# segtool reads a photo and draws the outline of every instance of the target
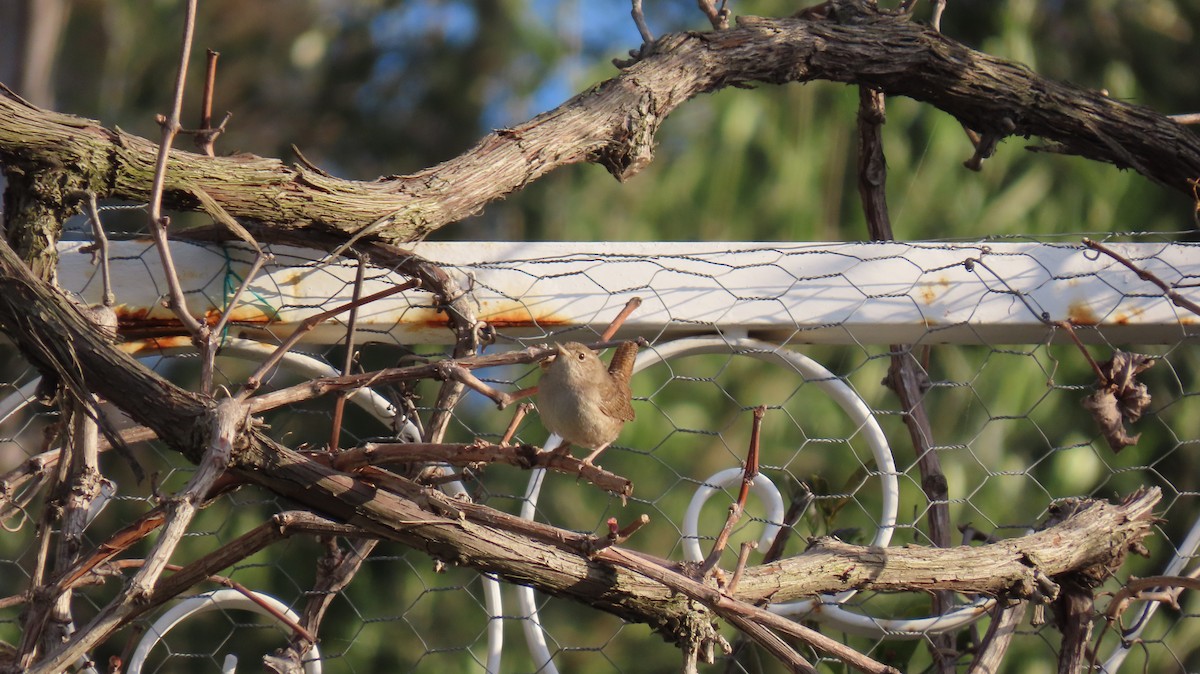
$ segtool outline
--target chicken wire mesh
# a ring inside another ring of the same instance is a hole
[[[416,248],[456,278],[497,351],[556,340],[593,341],[628,298],[644,300],[618,334],[646,339],[632,383],[636,418],[598,462],[636,485],[627,503],[571,477],[493,465],[467,470],[456,484],[478,503],[573,530],[602,533],[610,516],[624,523],[646,512],[651,521],[625,545],[677,561],[708,552],[740,483],[755,407],[767,407],[762,429],[762,477],[721,564],[733,568],[739,542],[760,539],[755,565],[778,537],[784,556],[801,552],[810,537],[831,535],[855,544],[930,545],[930,499],[906,418],[911,412],[884,383],[895,355],[909,357],[919,375],[931,451],[940,459],[955,544],[1020,536],[1044,520],[1051,505],[1069,497],[1119,497],[1145,486],[1164,490],[1148,558],[1134,557],[1098,591],[1115,592],[1132,576],[1189,574],[1198,540],[1194,451],[1199,437],[1193,315],[1185,300],[1200,268],[1194,245],[1161,235],[1103,236],[1116,258],[1072,240],[866,244],[433,244]],[[384,541],[370,553],[350,585],[335,593],[320,635],[320,665],[327,671],[676,671],[680,653],[647,629],[563,599],[540,596]],[[281,246],[235,307],[228,306],[253,257],[243,247],[175,243],[191,313],[233,316],[217,363],[216,384],[234,389],[307,317],[351,300],[357,263]],[[940,614],[927,595],[863,593],[816,598],[789,611],[880,661],[910,672],[929,668],[933,634],[948,633],[965,670],[989,623],[986,598],[964,596]],[[0,392],[0,472],[4,472],[5,531],[0,540],[0,596],[15,598],[29,589],[38,551],[39,484],[19,479],[54,447],[58,410],[36,399],[37,371],[5,347]],[[139,635],[112,641],[92,655],[100,663],[116,655],[146,671],[219,671],[230,652],[253,660],[287,643],[287,632],[273,620],[202,595],[189,616],[138,651]],[[114,243],[111,259],[125,348],[169,380],[194,389],[200,362],[159,298],[167,291],[154,248],[137,240]],[[1200,671],[1195,599],[1161,593],[1133,605],[1116,629],[1095,628],[1095,659],[1111,671]],[[415,290],[361,307],[356,328],[354,369],[363,371],[446,356],[452,336],[429,291]],[[85,548],[103,544],[165,494],[178,491],[192,474],[191,463],[152,441],[133,448],[153,477],[139,484],[121,458],[105,453],[101,469],[113,482],[112,497],[86,531]],[[339,430],[343,449],[374,438],[410,438],[433,410],[436,382],[378,386],[355,393]],[[331,543],[303,536],[284,540],[227,568],[223,576],[299,611],[312,595],[317,562]],[[1154,365],[1138,377],[1153,400],[1138,421],[1121,425],[1139,441],[1117,453],[1081,401],[1097,387],[1095,367],[1119,351],[1146,354]],[[191,560],[229,543],[291,505],[263,490],[243,486],[201,511],[173,560]],[[345,359],[345,316],[318,325],[266,381],[267,390],[339,372]],[[322,448],[330,439],[333,403],[321,397],[265,414],[270,434],[291,447]],[[1053,671],[1061,636],[1031,610],[1021,622],[1002,671]],[[446,442],[499,441],[513,414],[472,393],[455,409]],[[99,275],[74,244],[63,244],[60,283],[89,302],[100,299]],[[734,650],[711,671],[781,671],[782,666],[727,631]],[[117,593],[119,581],[80,587],[75,594],[75,619],[85,622]],[[537,384],[537,366],[510,366],[482,371],[486,382],[509,391]],[[20,603],[13,600],[0,612],[0,639],[13,644],[20,636]],[[360,292],[364,295],[404,280],[391,269],[370,267]],[[534,414],[521,424],[514,440],[542,445],[547,436]],[[806,651],[822,671],[843,671],[844,664]],[[166,630],[157,613],[139,624],[152,633]],[[148,551],[145,541],[124,556],[134,560]]]

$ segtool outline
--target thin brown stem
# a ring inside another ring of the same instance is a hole
[[[725,524],[715,540],[712,550],[705,560],[701,568],[702,576],[707,577],[716,568],[725,549],[733,529],[743,513],[753,481],[759,475],[759,450],[761,426],[766,410],[765,405],[754,408],[753,422],[747,457],[743,471],[743,475],[737,499],[730,507]]]
[[[610,518],[605,522],[610,531],[605,538],[594,541],[593,545],[587,552],[590,556],[603,549],[622,544],[638,531],[651,521],[648,514],[643,513],[637,518],[622,528],[618,528],[618,522],[616,518]]]
[[[1022,600],[1005,607],[1004,601],[997,601],[993,609],[993,615],[986,634],[972,661],[967,674],[993,674],[1000,671],[1004,656],[1025,614],[1028,602]]]
[[[130,582],[128,594],[135,602],[144,599],[152,594],[159,577],[204,499],[230,462],[234,442],[248,417],[244,404],[234,398],[227,398],[220,401],[212,412],[210,427],[210,442],[196,471],[182,492],[172,498],[167,506],[167,515],[163,531],[147,559],[147,563]]]
[[[508,445],[477,443],[464,444],[448,443],[367,443],[359,447],[346,450],[333,457],[330,464],[336,471],[353,472],[368,466],[425,462],[444,463],[457,466],[499,463],[524,469],[541,468],[575,476],[609,492],[627,496],[632,493],[632,481],[593,465],[589,465],[569,455],[541,451],[533,445]]]
[[[609,325],[600,336],[600,340],[606,342],[612,339],[628,317],[642,304],[642,300],[639,296],[629,299],[617,316],[613,318]]]
[[[1050,325],[1064,330],[1069,337],[1079,350],[1096,375],[1099,382],[1107,382],[1110,378],[1092,356],[1076,333],[1072,321],[1054,321]]]
[[[719,9],[714,0],[697,0],[697,4],[715,30],[724,30],[729,28],[729,20],[730,12],[726,5],[725,0],[722,0]]]
[[[63,645],[29,671],[39,674],[47,674],[60,671],[110,635],[152,598],[161,574],[195,514],[200,503],[229,463],[234,440],[239,434],[239,428],[247,418],[245,407],[235,399],[227,398],[218,403],[212,414],[210,425],[210,443],[195,473],[184,490],[169,503],[163,529],[149,556],[122,593],[98,613],[94,619]]]
[[[358,313],[358,302],[360,301],[367,259],[365,256],[359,256],[351,304],[353,305],[348,317],[345,344],[346,351],[342,369],[342,375],[350,374],[354,361],[355,337]],[[341,428],[347,394],[341,391],[336,397],[334,407],[329,447],[330,451],[338,451],[339,445]]]
[[[513,395],[497,390],[476,377],[466,368],[453,361],[441,361],[440,375],[443,379],[458,382],[494,401],[499,409],[503,410],[516,399]]]
[[[1104,254],[1121,264],[1136,274],[1140,279],[1153,283],[1176,305],[1189,311],[1200,316],[1200,305],[1182,296],[1171,286],[1156,275],[1138,266],[1126,257],[1105,245],[1085,237],[1082,242],[1085,246]]]
[[[631,15],[642,39],[644,45],[654,42],[654,37],[647,24],[643,13],[642,0],[632,0],[632,4]]]
[[[50,479],[49,487],[43,497],[42,513],[37,525],[38,548],[29,584],[30,605],[23,615],[21,636],[13,661],[19,664],[19,671],[27,670],[40,655],[40,650],[45,641],[43,637],[54,607],[52,602],[58,593],[47,593],[42,591],[51,572],[50,568],[54,526],[59,519],[57,515],[68,481],[74,447],[70,438],[65,437],[63,445],[66,460],[60,460]],[[59,436],[68,436],[67,419],[59,423]]]
[[[112,290],[109,261],[109,249],[108,240],[100,216],[95,193],[89,190],[86,194],[89,219],[92,225],[94,239],[93,248],[98,259],[101,271],[102,287],[102,304],[107,307],[115,305],[115,297]]]
[[[311,631],[271,604],[261,598],[258,593],[228,577],[214,574],[210,574],[202,578],[198,579],[197,582],[207,581],[236,591],[261,608],[278,621],[287,627],[299,637],[315,641],[315,634]],[[108,567],[115,570],[120,570],[145,567],[146,560],[136,559],[120,560],[110,563]],[[164,569],[176,574],[188,571],[188,567],[175,564],[167,564]]]
[[[162,215],[162,201],[171,146],[180,129],[180,115],[194,30],[197,0],[187,0],[182,42],[171,108],[168,116],[160,118],[162,132],[150,194],[149,205],[150,230],[159,254],[168,286],[168,304],[177,317],[192,336],[197,345],[202,345],[207,337],[207,327],[188,312],[185,299],[169,246],[167,235],[168,219]]]
[[[744,541],[740,547],[737,563],[733,574],[726,588],[726,593],[730,595],[735,594],[742,575],[745,570],[749,556],[758,546],[757,541]]]
[[[220,54],[212,49],[207,49],[205,84],[202,97],[200,123],[194,138],[196,145],[201,152],[210,157],[214,157],[214,141],[224,131],[225,121],[215,130],[212,126],[212,104],[214,95],[217,64]]]
[[[504,446],[509,445],[516,431],[524,417],[535,407],[530,403],[520,403],[517,407],[511,420],[503,435],[499,445]]]
[[[415,278],[404,283],[307,318],[296,329],[249,378],[237,395],[239,400],[244,400],[261,386],[262,381],[282,359],[287,352],[308,332],[323,322],[335,316],[355,308],[404,291],[420,286],[421,282]]]
[[[419,365],[391,368],[345,376],[314,379],[304,383],[281,389],[255,397],[250,402],[252,413],[257,414],[338,391],[396,382],[422,379],[445,378],[445,362],[471,370],[508,365],[534,363],[555,354],[554,349],[542,347],[529,347],[521,350],[475,356],[461,357]],[[619,345],[623,342],[596,342],[587,345],[590,349],[597,350]],[[529,395],[536,391],[536,386],[507,396],[512,400]]]

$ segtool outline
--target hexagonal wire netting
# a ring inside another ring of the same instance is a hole
[[[563,340],[593,341],[631,296],[643,299],[619,335],[646,338],[633,381],[635,419],[599,463],[635,484],[627,503],[571,476],[493,465],[472,467],[445,487],[487,506],[581,532],[605,532],[607,520],[651,519],[624,545],[676,561],[707,554],[736,494],[756,406],[763,406],[761,478],[721,563],[731,570],[742,541],[761,540],[749,563],[758,564],[778,536],[783,556],[801,553],[811,537],[831,535],[852,543],[931,545],[929,483],[906,419],[919,412],[884,385],[895,356],[910,363],[928,420],[927,453],[940,460],[954,545],[1021,536],[1041,524],[1052,504],[1071,497],[1114,498],[1151,486],[1163,490],[1147,559],[1134,556],[1098,592],[1098,608],[1132,576],[1190,574],[1200,534],[1195,452],[1200,434],[1194,317],[1185,303],[1200,266],[1195,246],[1158,236],[1105,236],[1117,257],[1088,249],[1078,240],[879,244],[423,244],[416,250],[457,277],[494,339],[489,352]],[[348,586],[335,592],[320,632],[319,664],[326,671],[677,671],[680,652],[647,629],[567,600],[541,596],[385,541],[372,550]],[[235,308],[227,307],[252,258],[243,247],[174,243],[190,307],[197,315],[230,310],[234,319],[217,362],[216,384],[233,390],[306,317],[352,298],[356,264],[280,247]],[[781,610],[904,672],[930,667],[930,647],[953,648],[965,666],[988,628],[987,598],[960,595],[940,611],[928,595],[861,593],[822,597]],[[17,598],[30,587],[39,554],[38,526],[60,412],[36,396],[38,372],[6,346],[0,388],[0,470],[4,475],[4,533],[0,540],[0,596]],[[91,653],[97,663],[117,655],[140,671],[218,671],[229,654],[256,660],[287,642],[287,632],[234,594],[197,595],[165,618],[162,609]],[[1095,659],[1110,672],[1200,670],[1195,599],[1162,589],[1136,600],[1111,628],[1099,616],[1091,643]],[[155,250],[144,241],[115,242],[111,260],[126,349],[170,381],[195,389],[200,362],[157,301],[166,291]],[[357,318],[353,370],[365,371],[446,356],[452,338],[427,291],[417,290],[366,305]],[[112,496],[86,531],[85,550],[100,545],[189,479],[193,465],[150,440],[132,447],[152,478],[138,483],[125,460],[110,451],[100,459]],[[333,542],[296,535],[225,568],[224,577],[299,613],[313,597],[317,566]],[[435,404],[437,382],[375,386],[354,394],[339,429],[341,449],[379,438],[412,438]],[[1097,368],[1119,351],[1147,354],[1154,366],[1138,377],[1153,400],[1140,420],[1125,425],[1138,442],[1116,453],[1081,401],[1096,388]],[[223,546],[293,505],[259,488],[241,487],[201,511],[172,560],[182,564]],[[344,314],[315,329],[267,380],[266,391],[338,372],[346,358]],[[334,418],[331,398],[317,398],[266,413],[269,434],[291,447],[327,447]],[[1052,617],[1030,609],[1021,620],[1001,671],[1053,672],[1061,638]],[[455,408],[447,442],[498,441],[513,415],[472,392]],[[90,302],[99,299],[99,275],[74,244],[64,244],[61,284]],[[733,649],[709,671],[783,671],[780,664],[727,629]],[[74,591],[74,618],[84,624],[118,593],[121,583],[102,574]],[[537,366],[481,370],[490,385],[510,391],[537,384]],[[14,644],[20,639],[20,602],[13,599],[0,611],[0,639]],[[547,436],[534,413],[521,423],[514,440],[542,445]],[[404,280],[392,270],[370,267],[363,295]],[[802,648],[822,671],[844,671],[841,664]],[[1171,286],[1167,292],[1122,263],[1122,259]],[[151,544],[142,540],[121,559],[142,558]]]

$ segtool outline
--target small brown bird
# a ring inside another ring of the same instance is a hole
[[[618,437],[625,423],[634,419],[629,382],[637,351],[637,343],[625,342],[620,345],[607,368],[595,353],[582,343],[570,342],[554,346],[557,352],[552,361],[543,364],[545,371],[538,384],[537,405],[546,428],[564,439],[554,451],[564,452],[572,444],[591,449],[592,453],[582,461],[588,465]]]

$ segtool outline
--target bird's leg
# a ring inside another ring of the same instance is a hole
[[[559,455],[567,455],[571,443],[564,439],[553,449],[549,451],[552,453]]]
[[[582,460],[582,463],[589,466],[593,465],[593,460],[607,448],[611,443],[606,443],[596,448],[591,454]]]

